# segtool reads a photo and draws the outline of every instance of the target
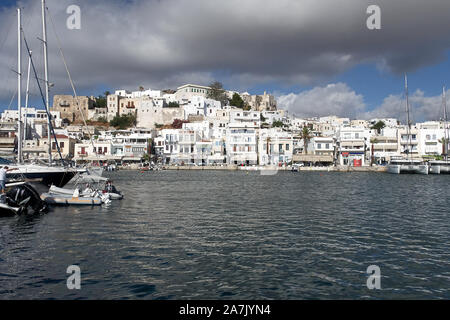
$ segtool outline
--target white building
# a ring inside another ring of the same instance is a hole
[[[338,160],[340,165],[349,166],[366,166],[366,152],[369,147],[368,145],[370,138],[369,130],[361,127],[357,127],[341,126],[337,133],[337,142],[339,147],[338,154]]]
[[[227,163],[237,165],[256,165],[258,161],[257,144],[257,126],[250,126],[242,121],[242,123],[234,122],[235,123],[230,123],[227,130],[226,141]]]
[[[263,129],[259,130],[258,141],[258,147],[259,165],[270,165],[283,166],[287,165],[292,161],[293,151],[293,139],[292,134],[282,130],[281,128],[274,128],[270,129]]]
[[[207,97],[209,92],[211,89],[210,87],[197,85],[190,84],[186,84],[178,88],[175,94],[176,100],[180,102],[180,104],[185,103],[189,101],[191,101],[192,97],[197,96],[201,96],[205,98]]]
[[[196,116],[201,115],[205,117],[214,117],[217,110],[221,109],[221,103],[212,99],[208,99],[203,96],[192,96],[188,101],[184,101],[182,107],[184,110],[184,119],[187,120],[191,116]]]

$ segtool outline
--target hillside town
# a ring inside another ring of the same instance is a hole
[[[62,95],[55,95],[51,109],[52,121],[62,157],[79,165],[90,163],[98,165],[116,164],[122,166],[132,165],[140,167],[145,165],[182,166],[268,166],[287,167],[294,163],[303,166],[343,166],[358,167],[384,165],[393,157],[404,156],[409,144],[413,145],[409,157],[425,160],[441,159],[444,154],[445,124],[442,120],[413,124],[411,131],[411,142],[407,137],[407,127],[397,119],[381,119],[361,120],[332,116],[312,118],[300,118],[285,111],[271,94],[254,95],[225,90],[220,83],[216,82],[209,86],[186,84],[174,90],[153,90],[140,87],[138,91],[118,90],[97,97]],[[47,159],[49,134],[46,111],[28,107],[23,113],[25,137],[23,148],[24,159],[31,161]],[[13,157],[17,149],[17,134],[18,110],[6,110],[1,114],[0,147],[1,158]],[[52,151],[54,160],[59,157],[55,140],[52,135]]]

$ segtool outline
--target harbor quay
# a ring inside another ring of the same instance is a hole
[[[159,168],[162,170],[168,170],[175,171],[182,170],[205,171],[262,171],[260,172],[268,171],[272,171],[289,172],[293,171],[300,172],[370,172],[383,173],[387,172],[387,166],[372,166],[362,167],[340,166],[318,167],[297,167],[294,171],[292,166],[280,167],[272,167],[268,166],[262,167],[246,167],[233,165],[225,166],[166,166]],[[120,167],[120,170],[134,171],[133,170],[143,171],[143,168],[137,165],[132,165],[128,166]]]

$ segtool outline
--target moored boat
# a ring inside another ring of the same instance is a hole
[[[7,216],[11,216],[31,214],[39,214],[48,212],[48,207],[46,203],[41,200],[38,193],[33,187],[28,184],[24,182],[18,182],[20,183],[7,184],[6,187],[8,190],[6,194],[0,195],[0,216],[4,217]]]
[[[433,174],[450,174],[450,162],[448,161],[430,161],[429,164],[430,173]]]
[[[104,203],[101,197],[96,197],[82,196],[76,197],[72,195],[62,194],[44,193],[40,196],[42,200],[49,204],[56,205],[91,205],[89,206],[101,205]]]
[[[392,159],[387,168],[387,173],[400,174],[422,174],[429,175],[429,165],[420,160],[406,159]]]

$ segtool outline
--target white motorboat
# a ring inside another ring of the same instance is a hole
[[[448,161],[444,161],[440,160],[442,161],[431,161],[429,162],[429,166],[430,174],[450,174],[450,162]]]
[[[394,174],[422,174],[429,175],[429,165],[420,160],[396,159],[392,159],[387,168],[387,172]]]
[[[82,196],[76,197],[72,195],[47,193],[41,195],[42,200],[49,204],[56,205],[101,205],[105,202],[99,197],[84,197]]]
[[[78,188],[79,195],[82,197],[88,197],[92,196],[94,192],[98,192],[100,194],[104,196],[106,196],[111,200],[119,200],[123,199],[123,195],[118,192],[119,191],[113,192],[108,192],[105,190],[98,191],[89,187],[80,191]],[[60,188],[55,186],[51,186],[49,190],[49,193],[56,194],[69,195],[73,195],[76,191],[77,189]]]

